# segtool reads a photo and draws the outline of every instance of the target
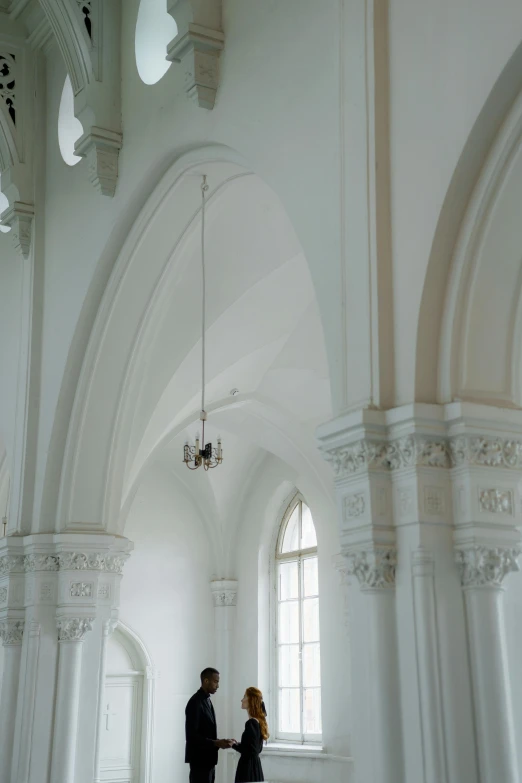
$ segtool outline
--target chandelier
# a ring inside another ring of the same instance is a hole
[[[200,417],[202,424],[202,438],[197,434],[195,440],[195,445],[191,446],[187,441],[184,446],[184,462],[191,471],[203,466],[206,471],[219,465],[223,460],[221,438],[217,439],[217,447],[213,447],[211,442],[205,444],[205,423],[207,419],[207,414],[205,410],[205,309],[206,301],[205,296],[206,292],[205,285],[205,248],[204,244],[205,234],[205,198],[208,187],[205,174],[202,178],[201,191],[202,200],[201,215],[201,252],[202,274],[202,356],[201,360],[202,376],[201,408]]]

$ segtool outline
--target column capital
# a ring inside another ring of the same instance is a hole
[[[519,565],[517,560],[521,552],[519,548],[505,547],[490,548],[478,545],[474,545],[463,548],[456,549],[456,560],[463,588],[467,589],[481,587],[501,587],[507,573],[519,571]]]
[[[25,624],[23,620],[17,619],[8,619],[0,622],[0,637],[2,640],[4,646],[22,645],[22,643]]]
[[[215,608],[216,607],[225,607],[236,606],[237,598],[237,580],[215,580],[210,583]]]
[[[69,641],[78,642],[83,641],[87,632],[92,630],[92,623],[95,621],[93,617],[84,618],[63,617],[57,619],[58,639],[61,642]]]
[[[395,588],[395,577],[397,560],[395,547],[375,547],[368,549],[343,553],[346,563],[346,575],[355,575],[362,591],[373,590],[387,590]]]

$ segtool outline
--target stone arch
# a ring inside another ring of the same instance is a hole
[[[454,255],[464,219],[487,157],[496,137],[522,88],[522,42],[515,51],[497,80],[475,123],[462,152],[448,189],[440,214],[431,249],[420,308],[417,332],[415,389],[415,400],[423,402],[447,401],[442,395],[442,389],[439,383],[439,360],[441,345],[443,317]]]
[[[209,201],[209,215],[214,207],[217,216],[226,195],[245,182],[260,183],[259,187],[269,190],[260,178],[253,174],[238,155],[225,148],[213,147],[188,153],[175,163],[152,194],[133,227],[123,247],[104,294],[86,354],[76,395],[64,458],[58,517],[60,529],[121,530],[120,513],[125,484],[139,473],[128,461],[128,454],[137,452],[141,444],[132,433],[137,405],[146,394],[143,389],[144,368],[166,311],[172,307],[171,296],[184,271],[178,258],[198,233],[197,226],[200,204],[199,184],[202,167],[216,185]],[[143,463],[155,445],[171,435],[158,420],[145,449]],[[290,257],[294,253],[303,254],[294,233],[287,249]],[[191,417],[188,408],[176,423],[177,427]],[[282,430],[276,410],[272,428]],[[91,479],[88,487],[82,478],[88,471]],[[283,209],[277,201],[282,217],[290,224]],[[306,285],[312,298],[313,287],[310,280]],[[222,395],[218,395],[216,405],[223,407]],[[305,264],[304,255],[299,268]]]

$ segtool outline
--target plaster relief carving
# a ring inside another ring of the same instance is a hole
[[[24,559],[24,568],[26,572],[54,571],[58,571],[59,567],[58,559],[56,555],[51,555],[37,554],[35,555],[27,555]]]
[[[110,599],[111,595],[111,589],[110,584],[106,583],[101,583],[98,588],[97,595],[98,599],[105,600]]]
[[[25,624],[23,620],[12,620],[11,619],[0,622],[0,637],[2,640],[4,646],[17,645],[22,644],[24,628]]]
[[[91,598],[93,593],[93,583],[77,582],[79,583],[71,583],[69,593],[71,598],[72,597]]]
[[[237,591],[224,591],[222,592],[213,592],[214,602],[214,606],[218,607],[221,606],[235,606],[237,598]]]
[[[424,487],[424,510],[427,515],[436,516],[443,516],[445,512],[445,498],[444,489],[440,487]]]
[[[399,512],[401,516],[406,516],[410,514],[413,510],[413,490],[410,488],[403,488],[398,490],[398,498]]]
[[[389,589],[395,587],[396,558],[396,550],[392,548],[376,548],[371,550],[354,552],[346,555],[347,565],[347,574],[356,576],[362,590],[379,589]]]
[[[0,558],[0,575],[7,575],[13,572],[22,571],[23,569],[24,560],[23,556],[17,555],[5,555]]]
[[[92,623],[95,618],[61,618],[57,620],[58,635],[59,641],[83,641],[86,633],[92,629]]]
[[[7,587],[1,587],[0,590],[0,605],[4,605],[7,603],[7,599],[8,593]]]
[[[52,601],[54,597],[54,584],[47,582],[43,582],[40,586],[39,596],[40,600],[44,602],[48,601]]]
[[[520,554],[520,550],[513,548],[489,548],[482,546],[471,546],[456,551],[456,561],[461,579],[461,583],[464,588],[483,587],[500,587],[504,578],[508,573],[519,571],[519,566],[517,560]]]
[[[493,488],[489,489],[479,489],[479,503],[481,511],[487,513],[502,514],[513,515],[513,496],[511,490],[501,490]]]
[[[8,113],[14,125],[16,125],[16,58],[14,54],[3,51],[0,51],[0,99],[2,99],[6,107]]]
[[[409,436],[390,442],[378,442],[362,440],[352,444],[324,451],[327,461],[331,462],[336,476],[340,478],[367,470],[380,470],[393,471],[410,467],[420,466],[436,468],[447,468],[450,464],[450,459],[448,445],[444,440],[432,440],[418,436]]]
[[[478,436],[460,436],[450,441],[450,445],[453,465],[458,466],[467,464],[491,467],[522,468],[522,442],[510,439],[506,440],[499,438],[489,438]]]
[[[344,516],[345,520],[352,518],[356,518],[364,514],[365,510],[365,499],[363,493],[355,493],[344,498]]]

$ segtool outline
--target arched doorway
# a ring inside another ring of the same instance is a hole
[[[108,641],[105,685],[103,697],[100,731],[100,781],[117,781],[121,783],[150,783],[152,770],[152,739],[153,681],[150,660],[140,640],[126,625],[120,623]]]

